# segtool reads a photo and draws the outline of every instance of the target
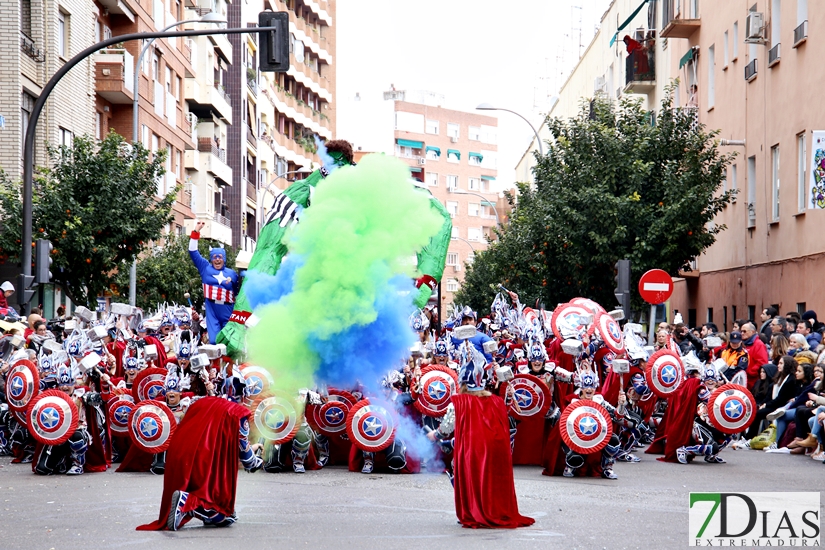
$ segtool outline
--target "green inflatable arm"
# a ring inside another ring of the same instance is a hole
[[[418,266],[421,276],[416,282],[417,292],[414,298],[415,307],[422,308],[426,305],[434,290],[441,280],[443,275],[447,254],[452,232],[452,218],[442,203],[436,199],[428,190],[422,189],[420,191],[429,194],[431,208],[437,211],[443,218],[443,223],[438,233],[431,238],[429,243],[417,254]]]

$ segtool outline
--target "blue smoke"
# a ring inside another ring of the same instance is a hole
[[[305,259],[299,255],[289,254],[283,260],[279,270],[275,276],[253,270],[247,270],[244,288],[246,296],[253,311],[257,308],[277,301],[292,292],[295,272],[305,263]]]

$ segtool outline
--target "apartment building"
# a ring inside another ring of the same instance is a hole
[[[333,98],[335,91],[335,72],[332,64],[335,53],[334,1],[266,0],[262,2],[234,2],[228,7],[229,23],[233,26],[255,26],[262,9],[289,13],[290,49],[290,69],[284,73],[261,73],[258,69],[258,38],[255,34],[230,36],[233,54],[227,85],[230,95],[239,99],[232,104],[234,123],[228,130],[228,162],[233,172],[233,185],[225,190],[224,196],[228,209],[228,220],[233,232],[232,244],[244,251],[247,256],[254,251],[259,229],[278,191],[321,164],[315,138],[323,141],[332,139],[335,130]]]
[[[782,312],[825,309],[825,302],[818,279],[825,268],[825,213],[822,201],[822,160],[825,156],[825,114],[821,112],[816,93],[819,79],[818,60],[825,55],[825,12],[818,3],[801,0],[732,0],[724,2],[664,0],[660,35],[668,35],[671,77],[680,76],[689,86],[682,88],[682,105],[692,84],[696,86],[692,104],[697,110],[699,122],[721,131],[719,139],[730,140],[721,150],[738,154],[727,171],[725,188],[738,190],[737,201],[718,216],[714,223],[727,225],[714,246],[696,260],[696,269],[676,284],[672,304],[692,324],[714,321],[722,330],[729,330],[734,318],[756,319],[763,308],[774,304]]]

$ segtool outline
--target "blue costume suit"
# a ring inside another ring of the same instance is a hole
[[[203,284],[218,288],[233,294],[231,300],[219,300],[207,298],[205,293],[205,307],[207,328],[210,344],[215,344],[217,335],[229,320],[234,308],[234,295],[238,290],[238,274],[233,270],[225,267],[221,270],[215,269],[208,260],[200,255],[197,248],[199,236],[194,231],[190,239],[189,252],[191,258],[200,275]],[[210,251],[210,256],[221,255],[224,259],[224,265],[226,261],[226,252],[221,248],[217,248]]]
[[[469,342],[474,346],[477,351],[483,355],[488,362],[492,362],[493,359],[491,354],[483,352],[483,344],[493,339],[486,334],[479,331],[475,336],[469,339]],[[457,349],[463,342],[463,341],[451,336],[452,343]]]

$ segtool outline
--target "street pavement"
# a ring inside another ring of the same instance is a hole
[[[662,463],[642,453],[643,463],[616,465],[619,481],[542,476],[540,467],[515,467],[516,489],[521,512],[537,519],[535,526],[514,530],[465,530],[456,523],[452,489],[445,475],[364,475],[333,467],[301,475],[240,472],[236,505],[239,522],[227,529],[205,528],[195,520],[179,532],[137,532],[134,527],[157,518],[163,478],[147,474],[109,472],[72,477],[63,476],[43,477],[32,474],[29,465],[11,465],[7,457],[0,458],[0,550],[116,548],[220,550],[286,548],[360,549],[427,548],[565,549],[684,548],[688,543],[688,491],[808,491],[821,489],[825,465],[803,457],[730,449],[721,453],[729,464],[711,465],[700,460],[689,465]]]

